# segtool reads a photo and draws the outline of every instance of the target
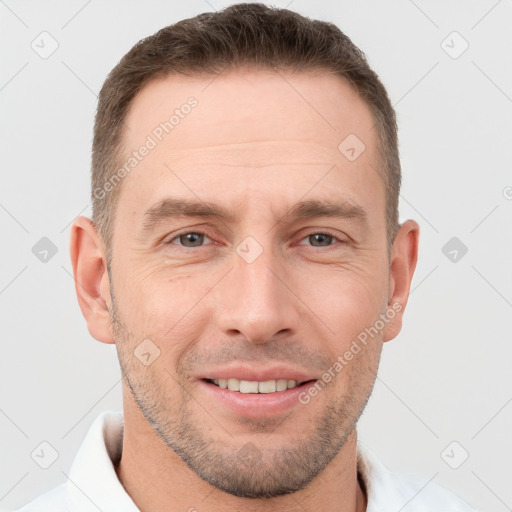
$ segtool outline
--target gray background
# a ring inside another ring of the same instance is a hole
[[[392,471],[416,473],[447,487],[483,510],[503,511],[512,509],[511,465],[512,375],[510,370],[512,289],[511,252],[512,188],[512,74],[510,70],[512,6],[510,1],[324,1],[285,0],[272,4],[335,23],[363,50],[388,89],[398,115],[404,179],[401,200],[401,220],[414,217],[421,226],[420,255],[402,333],[384,347],[380,373],[372,397],[359,426],[360,438]],[[91,339],[76,300],[68,251],[70,222],[79,214],[90,215],[89,194],[90,145],[97,94],[108,72],[136,41],[177,20],[227,5],[219,1],[26,1],[0,0],[0,107],[1,217],[3,240],[0,304],[2,339],[0,423],[0,507],[14,508],[64,480],[75,454],[92,421],[104,410],[121,410],[121,377],[114,348]],[[48,469],[41,469],[29,455],[44,441],[51,443],[60,456]],[[31,248],[44,236],[56,245],[57,253],[45,263],[34,255]],[[30,45],[51,49],[52,40],[42,32],[46,30],[59,45],[54,53],[44,60]],[[448,250],[441,250],[452,237],[456,237],[457,260]],[[462,257],[461,242],[469,249]]]

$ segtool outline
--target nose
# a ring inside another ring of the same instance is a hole
[[[224,335],[233,337],[241,335],[250,342],[257,344],[262,344],[276,338],[279,335],[293,335],[299,323],[300,315],[300,302],[293,290],[293,286],[282,261],[278,261],[272,252],[265,249],[255,260],[249,263],[237,254],[234,255],[234,265],[224,281],[218,303],[221,310],[219,317],[219,326]]]

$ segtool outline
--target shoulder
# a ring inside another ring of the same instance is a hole
[[[434,482],[435,475],[430,479],[425,479],[414,475],[396,474],[388,470],[377,458],[374,454],[360,443],[358,443],[358,471],[365,485],[368,498],[367,512],[383,512],[400,510],[404,512],[430,512],[434,510],[438,512],[476,512],[476,510],[455,494]]]
[[[66,504],[66,485],[64,482],[34,499],[15,511],[13,512],[67,512],[68,510]]]
[[[390,472],[390,481],[396,490],[399,497],[403,503],[403,512],[430,512],[434,510],[441,512],[476,512],[476,510],[451,491],[448,490],[438,484],[431,479],[430,480],[411,475],[394,474]]]

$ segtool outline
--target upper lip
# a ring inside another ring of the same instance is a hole
[[[223,379],[234,378],[239,380],[265,382],[266,381],[283,379],[290,380],[294,380],[301,383],[311,380],[317,380],[310,374],[305,371],[282,365],[273,365],[262,368],[255,367],[254,365],[248,366],[238,364],[236,365],[229,365],[225,367],[210,369],[198,378],[201,379]]]

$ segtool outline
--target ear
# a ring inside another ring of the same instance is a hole
[[[110,285],[107,271],[106,258],[102,242],[92,221],[85,217],[78,217],[73,223],[71,230],[70,251],[76,291],[80,308],[88,326],[89,333],[97,340],[109,344],[114,343],[114,338],[111,329],[110,309],[111,305],[110,294]]]
[[[410,287],[417,261],[419,238],[419,226],[414,220],[407,220],[400,227],[395,237],[391,253],[389,283],[389,303],[388,308],[390,321],[386,324],[383,341],[388,341],[396,337],[402,329],[402,319],[409,295]],[[393,316],[390,311],[394,312]]]

